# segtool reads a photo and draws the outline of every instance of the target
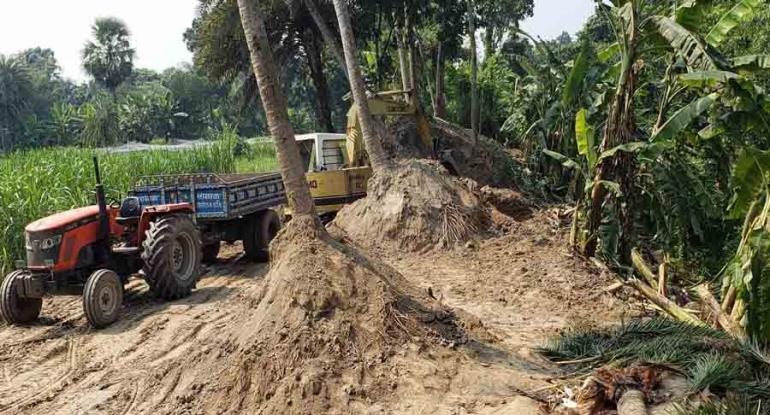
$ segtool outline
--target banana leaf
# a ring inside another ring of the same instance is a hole
[[[595,134],[594,129],[587,121],[587,109],[582,109],[576,114],[575,125],[576,140],[579,154],[585,156],[588,162],[589,167],[589,171],[593,171],[597,158],[595,143]]]
[[[724,59],[697,35],[670,18],[663,16],[653,16],[650,20],[656,28],[658,33],[665,39],[674,50],[678,54],[683,58],[689,68],[701,70],[715,70],[726,65]]]
[[[743,70],[754,71],[764,69],[770,69],[770,55],[760,54],[756,54],[752,55],[749,55],[737,57],[731,59],[732,68],[735,70]]]
[[[762,0],[741,0],[729,11],[725,14],[706,36],[706,42],[714,46],[720,45],[726,38],[728,33],[744,21],[751,17],[756,9],[766,2]]]
[[[651,137],[651,141],[664,140],[669,140],[674,138],[712,106],[712,104],[718,100],[720,95],[715,92],[707,96],[702,97],[694,101],[682,108],[666,121],[662,127]]]
[[[741,76],[733,72],[725,71],[703,71],[701,72],[693,72],[680,75],[678,78],[679,83],[687,86],[699,88],[714,88],[726,83],[731,80],[736,80],[741,79]]]

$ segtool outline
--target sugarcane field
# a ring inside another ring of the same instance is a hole
[[[31,0],[4,4],[0,19],[0,414],[131,414],[770,415],[770,4],[767,0],[263,0],[71,1]]]

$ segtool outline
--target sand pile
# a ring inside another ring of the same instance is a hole
[[[222,332],[230,337],[225,356],[209,356],[202,362],[195,362],[201,383],[217,384],[217,388],[205,388],[191,401],[206,413],[325,414],[363,413],[371,399],[382,399],[395,392],[389,361],[407,343],[419,343],[423,346],[461,344],[467,341],[464,331],[458,327],[454,313],[412,286],[398,273],[386,265],[374,262],[355,249],[337,242],[323,232],[315,237],[303,234],[299,221],[293,221],[273,244],[271,253],[274,261],[262,289],[243,298],[252,305]]]
[[[364,245],[392,243],[413,251],[435,248],[449,247],[469,241],[483,233],[489,225],[489,211],[476,195],[460,180],[452,176],[436,162],[421,160],[406,160],[396,164],[393,171],[374,175],[369,183],[368,196],[345,208],[339,212],[333,226],[339,227],[354,240]]]

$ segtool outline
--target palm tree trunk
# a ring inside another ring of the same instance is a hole
[[[308,187],[298,147],[295,138],[293,129],[289,122],[286,98],[281,89],[277,69],[268,40],[263,18],[257,2],[253,0],[237,0],[242,24],[249,49],[254,72],[258,83],[261,98],[272,137],[275,142],[278,161],[289,203],[296,217],[316,217],[314,203]],[[313,220],[301,222],[318,225],[319,221]]]
[[[336,37],[336,36],[324,19],[314,0],[304,0],[304,3],[320,32],[327,46],[337,60],[341,67],[347,77],[348,73],[343,50]]]
[[[447,115],[446,110],[446,98],[444,93],[445,83],[444,58],[443,53],[443,43],[439,41],[436,57],[436,85],[435,89],[434,114],[435,117],[445,119]]]
[[[471,65],[471,126],[474,145],[478,144],[479,124],[479,109],[478,86],[478,60],[476,34],[475,9],[473,0],[467,0],[468,4],[469,33],[470,39]]]
[[[399,30],[397,34],[397,51],[401,76],[402,84],[402,89],[405,91],[411,91],[411,83],[410,72],[408,68],[407,57],[404,34],[405,30]]]
[[[390,162],[384,150],[379,137],[374,128],[374,121],[369,106],[364,80],[358,62],[356,45],[350,17],[345,0],[334,0],[334,5],[339,23],[342,40],[350,82],[351,90],[357,110],[364,142],[374,174],[390,170]]]
[[[316,122],[320,129],[326,132],[334,132],[334,128],[332,120],[330,100],[327,80],[324,72],[322,54],[322,47],[315,36],[316,32],[310,27],[306,27],[302,34],[302,43],[305,50],[310,76],[313,82],[315,90],[315,104]]]

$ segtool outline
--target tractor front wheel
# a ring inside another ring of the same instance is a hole
[[[23,298],[19,296],[16,284],[19,279],[23,277],[25,271],[14,271],[7,275],[0,286],[0,314],[5,321],[10,324],[22,324],[29,323],[37,319],[40,313],[42,306],[42,298]]]
[[[200,277],[202,254],[200,233],[188,215],[172,215],[153,222],[148,230],[143,246],[142,258],[144,263],[143,270],[144,277],[154,295],[167,300],[175,300],[188,296],[196,285]]]
[[[93,272],[86,282],[83,294],[83,300],[84,312],[91,326],[95,328],[103,328],[113,323],[118,319],[120,310],[123,300],[123,284],[120,278],[114,271],[103,269]]]

